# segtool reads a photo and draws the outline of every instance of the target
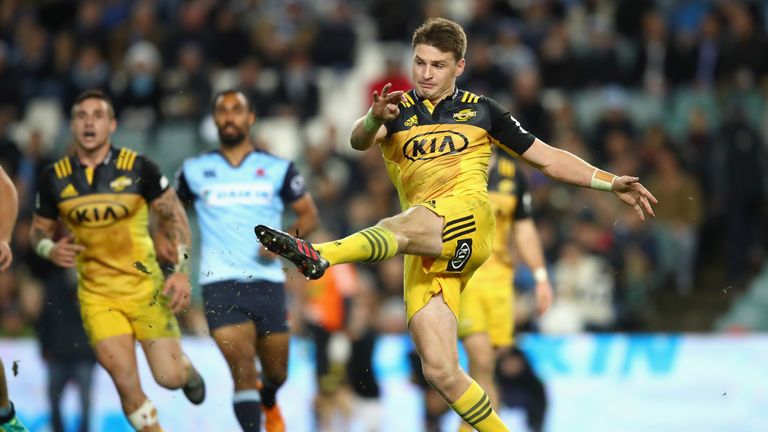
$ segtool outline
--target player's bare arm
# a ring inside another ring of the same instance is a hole
[[[12,263],[12,256],[10,244],[18,212],[18,197],[13,183],[4,170],[0,166],[0,200],[3,204],[0,207],[0,272],[5,271]]]
[[[625,203],[635,209],[641,220],[645,221],[645,213],[655,217],[651,203],[658,203],[657,199],[639,182],[639,178],[630,176],[617,176],[596,168],[577,156],[566,151],[552,147],[537,139],[521,156],[522,160],[539,169],[546,175],[554,179],[579,186],[609,191],[613,192]]]
[[[533,218],[524,218],[516,221],[514,227],[515,246],[523,261],[532,271],[536,282],[535,293],[538,314],[542,314],[547,311],[551,304],[553,297],[552,288],[547,274],[543,251],[540,238]]]
[[[38,255],[49,260],[60,267],[69,268],[75,267],[77,255],[81,252],[85,250],[84,246],[75,243],[75,239],[73,234],[69,234],[54,242],[52,239],[59,221],[43,217],[38,215],[34,215],[30,235],[31,244],[35,245],[35,250]]]
[[[374,102],[366,115],[357,120],[354,124],[350,139],[351,146],[357,150],[366,150],[375,144],[379,144],[386,136],[387,130],[383,124],[388,121],[395,119],[399,114],[399,104],[403,95],[403,91],[395,91],[390,93],[391,84],[387,83],[382,89],[381,94],[374,90],[373,95]]]
[[[289,227],[287,232],[292,233],[297,233],[298,231],[300,237],[305,237],[316,229],[318,225],[318,214],[317,209],[311,196],[306,192],[302,197],[296,200],[291,206],[297,217],[295,222]]]
[[[151,209],[152,217],[156,218],[157,224],[157,235],[163,237],[170,243],[176,246],[177,253],[174,261],[176,265],[174,273],[167,279],[164,287],[163,294],[170,298],[169,306],[174,313],[179,313],[187,307],[191,299],[191,286],[189,280],[189,250],[191,243],[191,236],[188,221],[184,208],[174,189],[170,188],[151,203]]]

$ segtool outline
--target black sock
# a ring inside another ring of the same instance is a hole
[[[259,432],[261,428],[261,405],[259,392],[255,390],[237,391],[233,398],[234,411],[240,425],[244,432]]]
[[[276,395],[278,387],[273,385],[266,381],[264,381],[262,389],[260,390],[261,398],[262,403],[265,407],[270,408],[274,406],[276,402]]]

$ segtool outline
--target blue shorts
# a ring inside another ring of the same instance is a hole
[[[258,334],[287,332],[288,328],[284,284],[265,281],[244,282],[234,281],[223,281],[203,285],[204,308],[210,331],[220,327],[238,324],[249,321],[254,322]]]

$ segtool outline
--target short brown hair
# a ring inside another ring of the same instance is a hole
[[[85,100],[90,99],[96,99],[101,100],[106,102],[108,106],[108,112],[111,118],[114,119],[115,115],[114,107],[111,99],[104,91],[97,89],[91,89],[82,92],[76,97],[72,106],[71,111],[71,116],[74,117],[75,113],[76,106]]]
[[[466,51],[467,43],[466,35],[461,25],[453,21],[443,18],[429,18],[413,33],[412,46],[414,48],[419,44],[424,44],[432,46],[443,52],[448,52],[452,54],[457,62],[463,59]]]

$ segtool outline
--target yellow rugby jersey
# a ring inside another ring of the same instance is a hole
[[[402,208],[406,209],[415,204],[438,198],[478,194],[487,195],[487,173],[492,143],[513,154],[523,154],[536,138],[524,129],[501,105],[489,98],[458,89],[451,95],[434,106],[426,99],[420,98],[414,89],[404,94],[404,101],[400,102],[398,118],[385,123],[387,136],[380,146],[391,179],[399,193]]]
[[[163,279],[156,257],[153,241],[149,232],[149,212],[148,205],[168,188],[168,181],[153,162],[131,150],[112,148],[102,163],[93,168],[82,165],[75,156],[66,157],[49,166],[42,174],[38,184],[38,193],[36,201],[36,215],[50,219],[62,218],[75,237],[76,243],[84,246],[86,250],[78,255],[77,266],[81,294],[85,293],[113,297],[128,297],[146,294],[146,288]]]
[[[489,182],[488,187],[489,199],[496,218],[496,228],[492,253],[481,269],[489,266],[498,264],[510,267],[514,265],[510,252],[508,241],[512,232],[515,221],[532,217],[532,202],[530,194],[527,189],[527,183],[521,171],[517,169],[514,159],[506,154],[497,151],[495,160],[489,172]]]

